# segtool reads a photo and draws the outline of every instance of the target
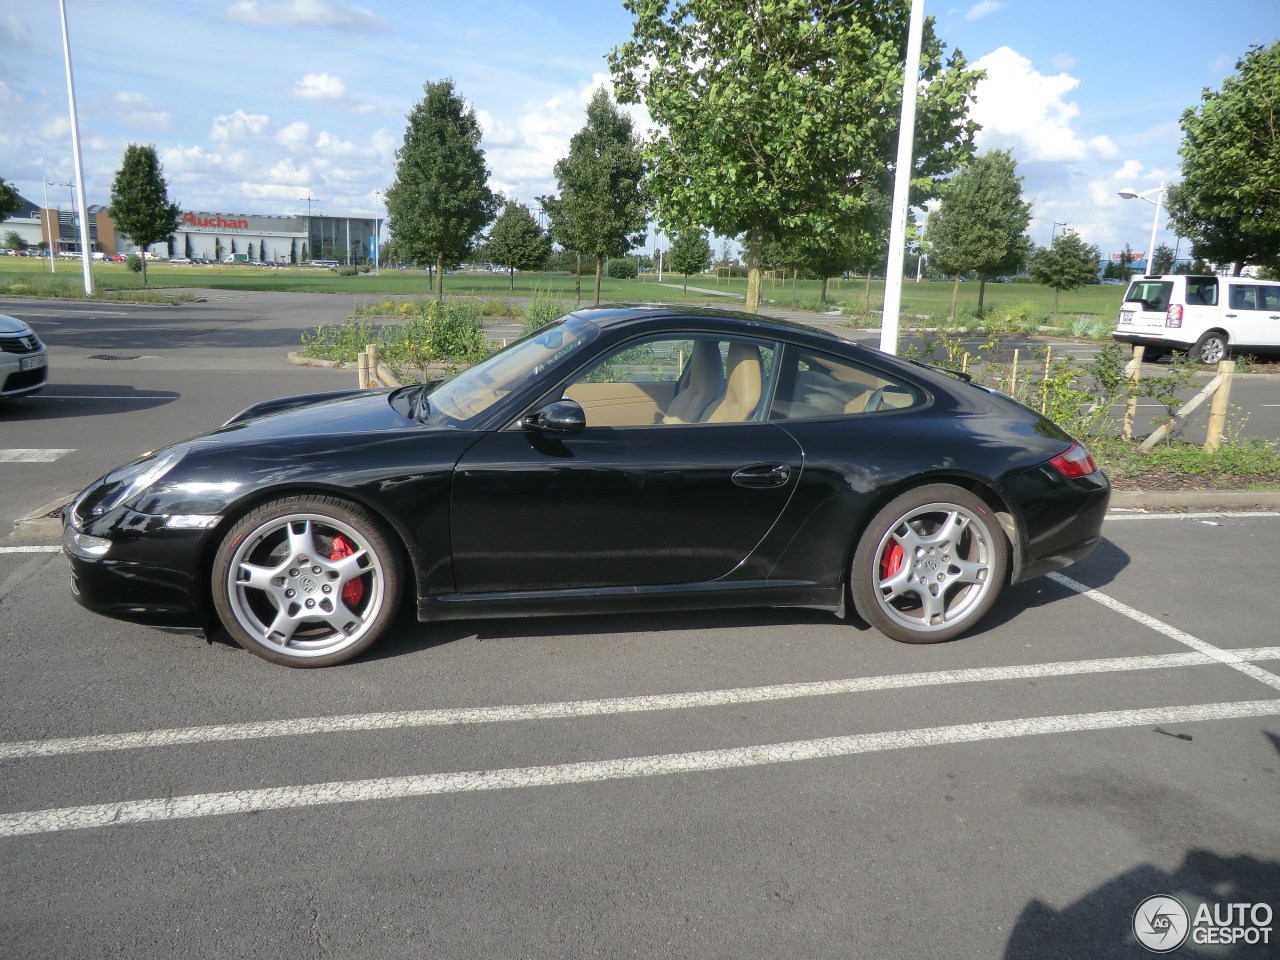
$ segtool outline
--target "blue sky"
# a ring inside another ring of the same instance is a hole
[[[106,204],[115,170],[130,141],[156,145],[174,198],[186,209],[214,212],[283,214],[311,210],[328,214],[373,214],[378,192],[391,183],[406,116],[427,81],[451,76],[482,122],[493,186],[523,202],[554,189],[553,166],[583,122],[590,93],[607,79],[606,53],[630,36],[631,16],[615,0],[562,0],[554,4],[497,0],[469,3],[320,0],[211,0],[171,3],[130,0],[67,0],[88,202]],[[1155,13],[1114,3],[996,0],[948,5],[925,1],[942,40],[988,71],[973,114],[983,125],[979,148],[1011,148],[1033,205],[1032,238],[1047,244],[1055,223],[1065,222],[1106,254],[1128,243],[1138,252],[1146,249],[1155,208],[1116,196],[1124,186],[1144,190],[1178,178],[1179,117],[1207,87],[1217,88],[1251,44],[1280,40],[1280,4],[1273,0],[1223,0],[1215,5],[1169,0]],[[69,206],[72,171],[67,96],[57,2],[42,0],[0,7],[0,174],[36,203],[47,178],[51,205]],[[1175,244],[1173,235],[1162,228],[1159,241]]]

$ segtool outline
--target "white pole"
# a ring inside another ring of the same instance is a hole
[[[1161,208],[1165,189],[1165,182],[1161,181],[1155,201],[1156,207],[1147,255],[1146,274],[1154,274],[1154,261],[1156,237],[1159,224]]]
[[[375,217],[374,244],[375,276],[380,276],[380,227],[378,214],[380,205],[380,192],[375,190]]]
[[[47,186],[49,182],[46,177],[42,185],[44,193],[44,209],[42,212],[42,216],[44,223],[44,229],[51,273],[56,273],[55,265],[55,259],[53,249],[54,243],[52,226],[49,219],[48,200]]]
[[[81,212],[80,221],[81,250],[85,292],[88,296],[94,294],[94,280],[93,276],[90,243],[90,235],[84,189],[84,181],[78,127],[78,123],[65,0],[59,0],[70,113],[74,167],[78,205]]]
[[[909,34],[904,71],[902,111],[898,142],[889,252],[886,270],[880,349],[887,353],[896,354],[898,335],[911,169],[913,165],[913,145],[924,15],[924,0],[912,0]]]

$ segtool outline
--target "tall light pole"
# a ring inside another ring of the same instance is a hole
[[[59,0],[62,33],[71,125],[74,169],[79,208],[86,213],[80,217],[81,255],[82,261],[85,293],[92,296],[94,289],[90,244],[90,235],[84,189],[84,180],[78,126],[78,121],[65,0]]]
[[[1159,187],[1140,192],[1136,191],[1132,188],[1125,188],[1118,192],[1119,196],[1125,199],[1141,199],[1146,202],[1154,204],[1156,208],[1153,220],[1151,235],[1146,258],[1146,272],[1149,274],[1153,273],[1153,265],[1157,232],[1158,230],[1162,203],[1165,196],[1165,182],[1161,181]],[[1157,195],[1155,201],[1150,198],[1151,194]]]
[[[374,194],[375,202],[374,232],[373,237],[374,257],[375,267],[374,272],[376,277],[380,275],[380,224],[378,215],[381,204],[381,192],[375,190]]]
[[[890,243],[885,281],[885,292],[880,343],[880,350],[896,355],[905,253],[906,226],[911,169],[913,164],[913,145],[924,17],[924,0],[912,0],[903,84],[902,104],[896,162],[894,193],[892,204]]]
[[[1068,223],[1055,221],[1053,224],[1053,228],[1051,232],[1051,243],[1056,237],[1056,232],[1058,227],[1068,228]],[[1064,233],[1068,231],[1064,229]]]
[[[45,177],[42,184],[44,199],[44,208],[41,213],[44,223],[44,231],[46,239],[46,251],[49,256],[49,262],[51,273],[56,273],[54,251],[53,252],[54,240],[53,226],[50,220],[47,185],[55,185]]]

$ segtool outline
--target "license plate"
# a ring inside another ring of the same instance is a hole
[[[1120,323],[1123,325],[1132,325],[1135,312],[1133,311],[1121,311],[1120,316]]]
[[[20,359],[20,371],[25,371],[45,367],[47,363],[47,359],[45,355],[34,356]]]

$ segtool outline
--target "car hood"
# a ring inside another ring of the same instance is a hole
[[[0,335],[27,334],[31,333],[31,328],[23,321],[11,316],[0,313]]]
[[[366,434],[415,428],[430,429],[411,420],[392,407],[389,390],[358,390],[283,398],[258,404],[239,413],[219,429],[196,439],[202,444],[252,443],[257,441],[287,438],[295,439],[346,434]]]

